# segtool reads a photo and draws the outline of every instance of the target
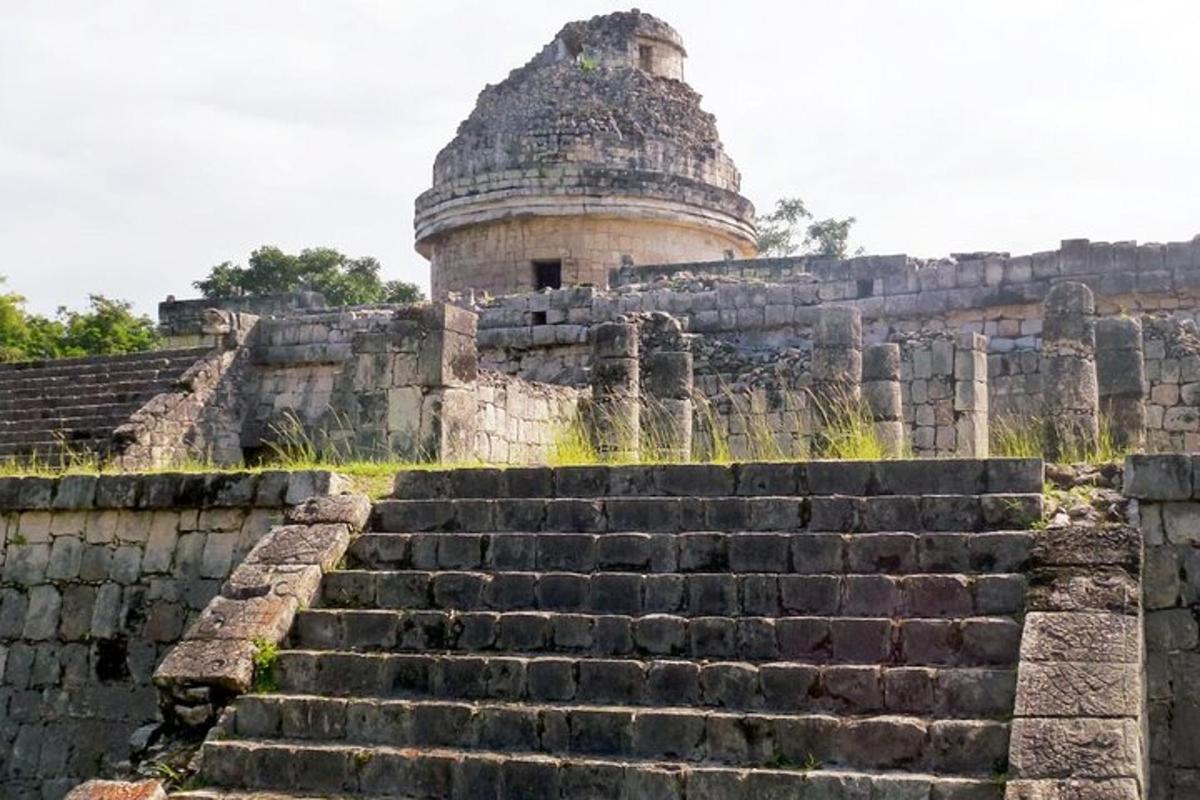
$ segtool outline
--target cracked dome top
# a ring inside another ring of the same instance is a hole
[[[683,81],[684,48],[679,34],[663,21],[634,9],[569,23],[537,55],[498,84],[484,87],[470,116],[459,125],[456,136],[436,157],[432,188],[417,198],[417,240],[468,221],[482,221],[478,215],[488,203],[501,202],[511,214],[521,199],[543,196],[642,197],[690,207],[703,217],[716,216],[735,228],[751,230],[752,205],[738,194],[741,176],[722,146],[713,116],[700,108],[700,95]],[[474,219],[463,220],[465,206],[476,212]]]

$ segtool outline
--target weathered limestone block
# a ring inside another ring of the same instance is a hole
[[[1048,780],[1019,780],[1009,781],[1006,786],[1006,800],[1144,800],[1137,781],[1130,778],[1092,780],[1082,779]]]
[[[321,524],[317,525],[289,525],[276,527],[255,546],[246,557],[245,564],[252,565],[287,564],[315,564],[326,570],[331,569],[349,544],[350,530],[346,524]]]
[[[1018,718],[1012,722],[1013,758],[1010,766],[1015,778],[1116,778],[1137,777],[1140,772],[1140,732],[1138,723],[1135,719],[1085,718]]]
[[[1051,458],[1076,457],[1096,450],[1099,442],[1099,402],[1095,357],[1095,304],[1091,290],[1082,283],[1064,282],[1055,285],[1045,297],[1041,371],[1043,378],[1048,450]]]
[[[371,507],[369,499],[361,495],[343,494],[330,496],[314,496],[286,510],[285,517],[287,523],[309,525],[328,523],[344,523],[354,531],[361,531],[365,526],[369,518]]]
[[[814,394],[823,402],[847,403],[858,400],[863,373],[861,312],[855,307],[830,307],[818,309],[814,328],[813,337],[812,371]]]
[[[593,395],[587,414],[597,449],[605,458],[626,458],[636,456],[640,450],[641,416],[639,349],[638,326],[628,322],[607,322],[593,327],[591,384]]]
[[[875,434],[888,456],[899,456],[903,450],[904,440],[902,397],[900,381],[900,349],[898,344],[885,343],[868,346],[863,352],[862,383],[862,394],[867,408],[870,412]]]
[[[1030,664],[1020,671],[1015,712],[1019,716],[1073,717],[1103,716],[1114,714],[1135,718],[1139,713],[1142,699],[1141,666],[1135,663],[1111,664],[1057,662],[1046,664]]]
[[[641,448],[654,450],[656,456],[670,460],[685,460],[691,455],[693,414],[692,402],[693,382],[693,357],[679,321],[667,314],[656,311],[641,320],[638,365],[642,407],[640,412]]]
[[[91,780],[77,787],[67,794],[66,800],[166,800],[167,796],[162,783],[156,780],[148,780],[133,782],[98,780]]]

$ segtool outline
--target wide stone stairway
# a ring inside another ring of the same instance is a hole
[[[277,690],[240,697],[202,748],[200,788],[184,797],[347,796],[418,798],[707,799],[994,800],[1003,796],[1030,542],[1029,526],[1041,512],[1041,462],[993,460],[431,471],[399,475],[394,498],[376,503],[371,531],[353,541],[344,568],[325,575],[321,606],[301,611],[272,671]]]
[[[113,431],[154,396],[171,388],[188,369],[209,350],[200,348],[105,356],[0,364],[0,459],[34,460],[54,465],[94,455],[104,455],[111,443]]]

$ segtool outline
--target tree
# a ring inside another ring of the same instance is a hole
[[[14,361],[90,355],[108,355],[151,350],[158,344],[158,335],[153,321],[147,317],[134,314],[130,303],[97,295],[89,295],[89,310],[81,312],[60,307],[53,318],[26,312],[24,296],[14,293],[0,294],[0,361]]]
[[[847,254],[850,229],[856,222],[855,218],[815,220],[802,200],[798,198],[782,198],[776,201],[775,208],[771,213],[756,218],[758,233],[757,245],[760,257],[781,257],[793,255],[801,248],[795,242],[795,238],[800,234],[802,225],[807,221],[807,226],[803,228],[803,255],[811,255],[843,258]]]
[[[286,253],[274,246],[263,246],[252,252],[245,267],[227,261],[213,267],[206,278],[193,283],[205,298],[239,297],[303,291],[320,292],[331,305],[359,305],[416,302],[424,298],[416,284],[399,281],[385,281],[380,280],[381,264],[373,257],[351,258],[332,248],[311,248],[303,250],[297,255]]]
[[[144,351],[155,348],[159,338],[154,324],[148,317],[135,315],[130,302],[111,299],[100,294],[89,295],[90,310],[86,312],[71,311],[60,307],[57,315],[62,327],[60,346],[63,355],[106,355]]]

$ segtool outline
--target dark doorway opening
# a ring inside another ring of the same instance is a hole
[[[562,277],[562,259],[553,260],[536,260],[532,261],[534,277],[535,290],[550,289],[561,289]]]
[[[646,45],[639,45],[639,65],[642,70],[649,72],[653,72],[653,50],[652,46]]]

